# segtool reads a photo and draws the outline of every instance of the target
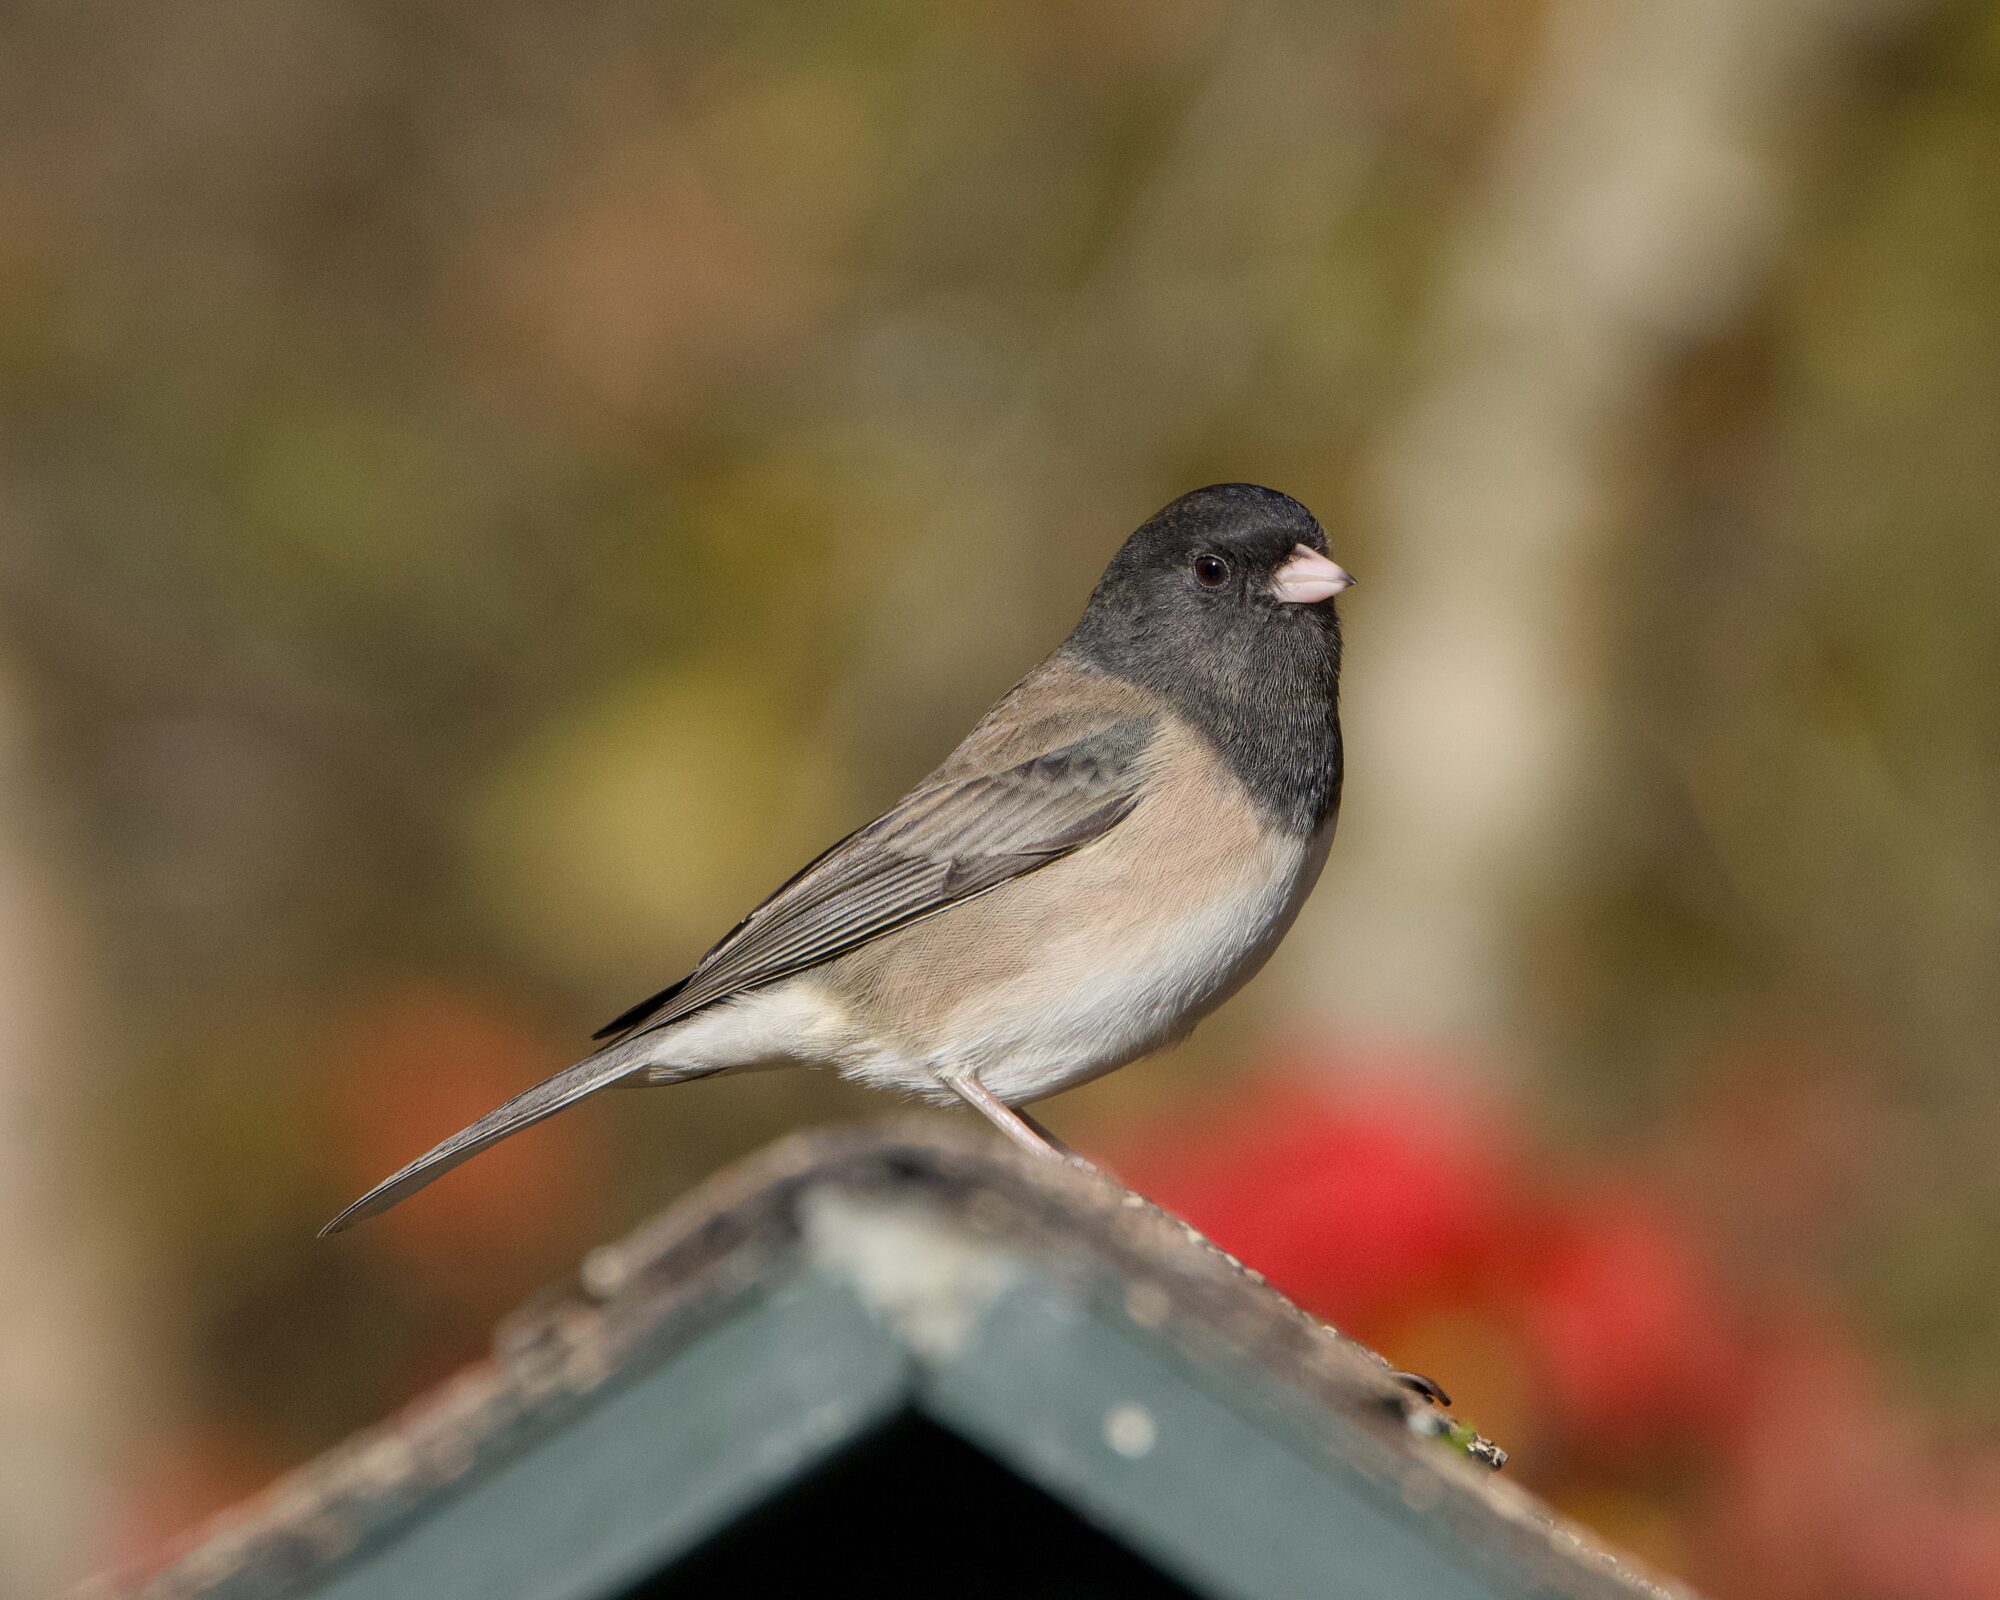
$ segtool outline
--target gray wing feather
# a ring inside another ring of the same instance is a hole
[[[942,781],[916,791],[879,820],[851,835],[753,912],[653,1009],[625,1019],[628,1037],[666,1027],[708,1004],[814,967],[895,929],[937,913],[1070,853],[1108,832],[1137,804],[1144,773],[1143,755],[1158,731],[1157,716],[1122,718],[1069,745],[996,772]]]

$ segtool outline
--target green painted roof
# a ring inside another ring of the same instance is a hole
[[[862,1477],[860,1505],[920,1503],[919,1457],[855,1448],[912,1422],[961,1441],[1188,1592],[1229,1600],[1685,1596],[1644,1575],[1451,1444],[1445,1417],[1398,1382],[1380,1358],[1311,1318],[1177,1221],[1102,1177],[1034,1159],[953,1125],[918,1121],[797,1136],[722,1176],[623,1242],[591,1253],[569,1292],[534,1304],[500,1327],[493,1354],[402,1415],[332,1451],[212,1528],[162,1572],[112,1592],[155,1600],[378,1600],[604,1600],[675,1591],[660,1575],[837,1464]],[[855,1553],[836,1540],[799,1556],[803,1571],[832,1574]],[[969,1508],[955,1561],[982,1560],[978,1508]],[[1049,1584],[1015,1592],[1109,1593]]]

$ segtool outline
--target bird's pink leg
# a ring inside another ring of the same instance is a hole
[[[1011,1140],[1021,1147],[1039,1155],[1081,1166],[1089,1164],[1030,1116],[1007,1105],[969,1071],[941,1071],[938,1075],[940,1081],[990,1121]]]

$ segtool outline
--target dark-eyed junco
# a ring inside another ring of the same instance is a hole
[[[1343,780],[1336,696],[1342,644],[1331,600],[1353,581],[1326,556],[1323,530],[1301,503],[1268,488],[1228,483],[1185,494],[1140,527],[1116,553],[1072,635],[1003,697],[948,758],[890,810],[811,862],[712,948],[687,977],[622,1014],[597,1035],[612,1041],[438,1145],[341,1212],[326,1233],[383,1210],[495,1142],[613,1084],[671,1084],[741,1068],[822,1063],[859,1082],[975,1107],[1018,1143],[1043,1153],[1064,1153],[1019,1107],[1093,1078],[1180,1038],[1259,969],[1321,872]]]

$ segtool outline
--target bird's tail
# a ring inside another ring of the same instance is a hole
[[[454,1167],[509,1136],[589,1096],[645,1071],[651,1081],[664,1081],[659,1067],[645,1059],[656,1040],[635,1037],[610,1046],[547,1078],[439,1144],[368,1191],[320,1230],[320,1238],[345,1230],[357,1222],[387,1210]]]

